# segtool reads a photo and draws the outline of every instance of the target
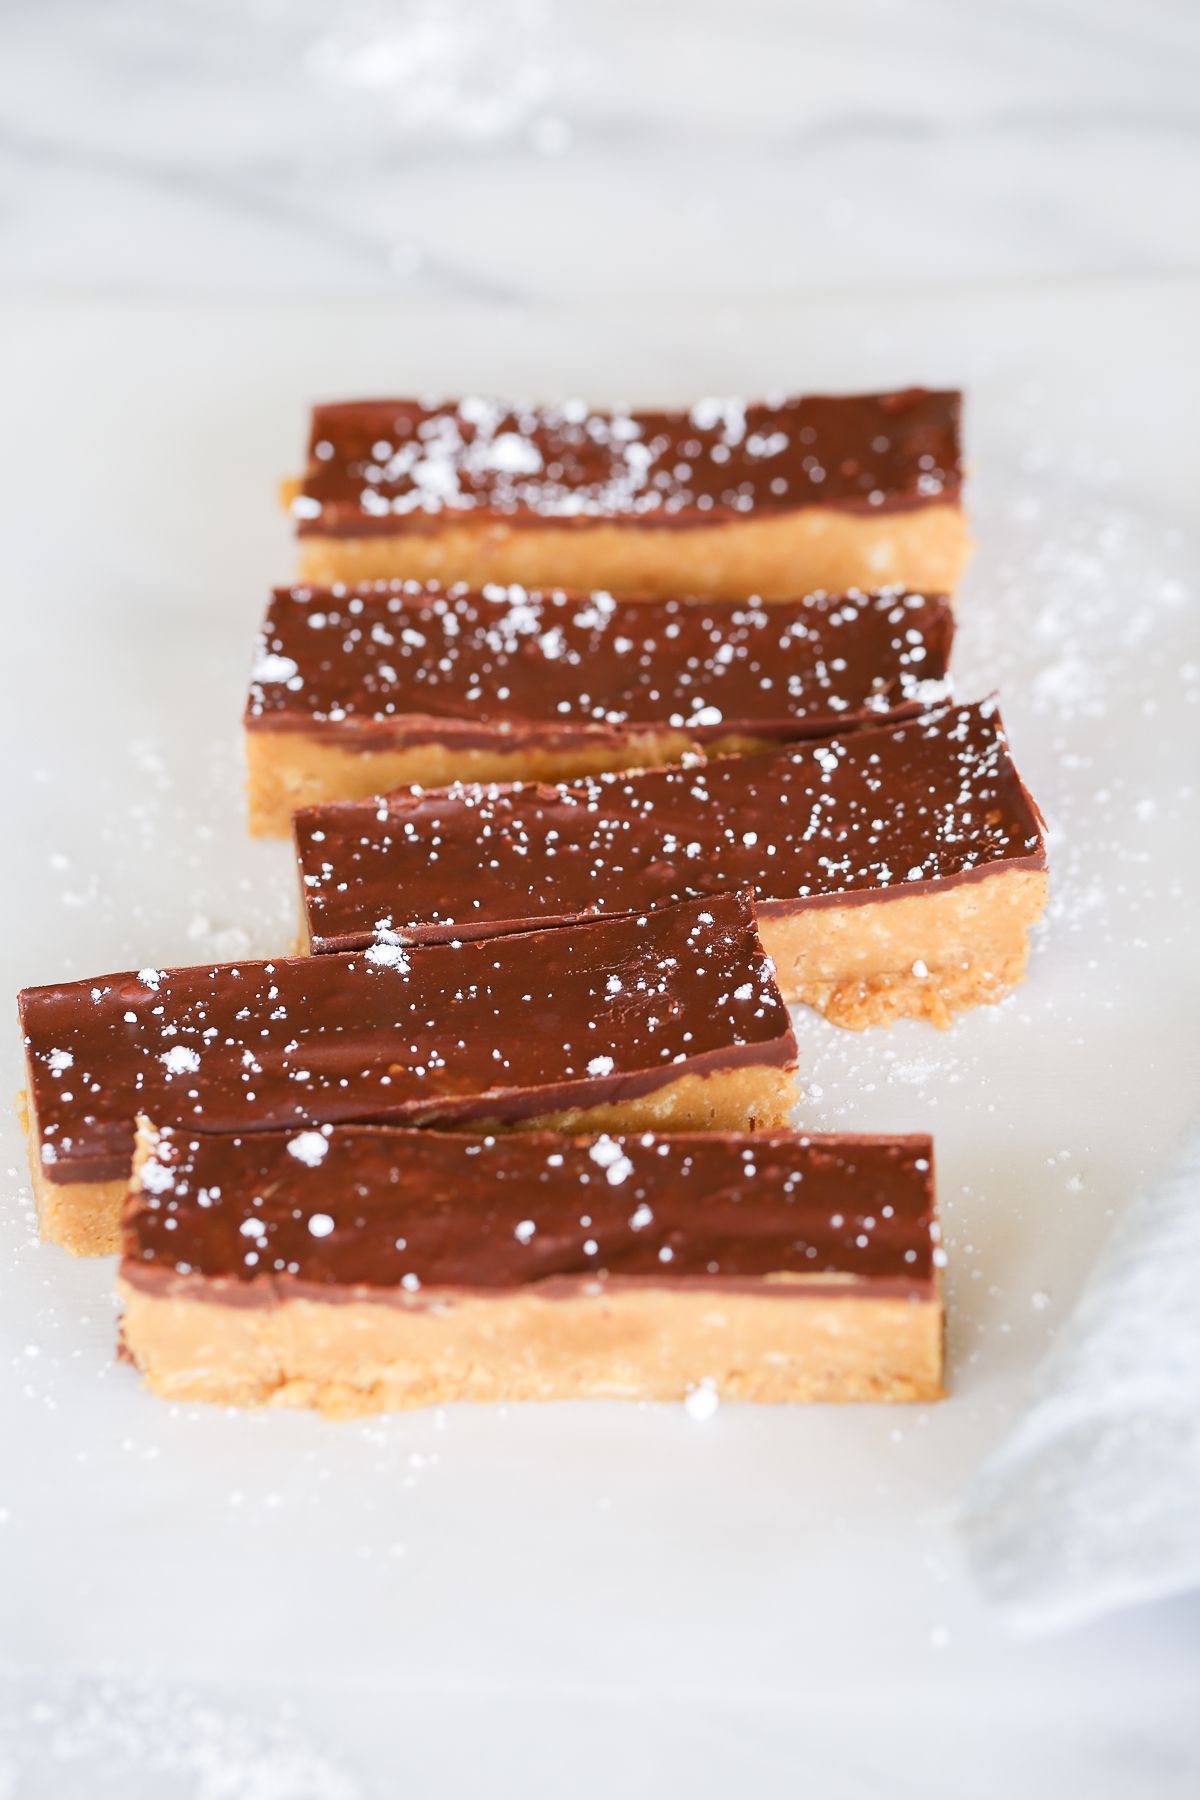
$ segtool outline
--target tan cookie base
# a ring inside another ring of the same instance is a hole
[[[755,1064],[706,1075],[690,1073],[644,1095],[618,1102],[550,1113],[509,1125],[502,1119],[473,1120],[468,1128],[449,1120],[446,1128],[484,1133],[507,1129],[524,1131],[545,1130],[575,1135],[653,1131],[754,1131],[786,1129],[798,1095],[792,1071]]]
[[[621,524],[523,526],[505,521],[449,523],[439,527],[358,538],[306,535],[298,540],[301,579],[317,584],[402,578],[593,589],[654,597],[692,594],[707,598],[793,598],[821,588],[833,592],[898,584],[920,592],[953,594],[970,555],[971,543],[963,511],[951,504],[931,503],[903,511],[868,515],[812,506],[786,515],[679,528]]]
[[[115,1254],[121,1249],[120,1218],[128,1183],[126,1178],[95,1182],[54,1183],[47,1178],[41,1165],[36,1134],[29,1130],[26,1118],[27,1106],[23,1099],[21,1111],[26,1130],[31,1178],[37,1211],[40,1239],[43,1243],[59,1245],[75,1255],[96,1256]]]
[[[709,1075],[689,1073],[645,1095],[615,1103],[556,1112],[514,1122],[499,1117],[469,1122],[444,1121],[446,1129],[480,1132],[549,1130],[573,1134],[659,1130],[763,1130],[787,1128],[789,1112],[797,1096],[791,1072],[755,1064]],[[30,1162],[42,1241],[59,1245],[76,1255],[106,1255],[120,1250],[120,1221],[128,1184],[127,1178],[98,1182],[53,1183],[45,1177],[37,1152],[37,1133],[29,1132]]]
[[[306,733],[251,729],[246,732],[249,825],[255,836],[288,836],[293,814],[301,808],[332,801],[368,799],[402,786],[445,787],[457,782],[555,781],[574,780],[597,773],[677,763],[688,752],[702,747],[708,755],[732,754],[767,748],[774,740],[731,736],[700,746],[683,731],[649,732],[604,745],[581,742],[578,748],[551,750],[531,744],[516,748],[462,748],[429,743],[382,750],[358,751],[320,742]]]
[[[626,1286],[597,1295],[545,1300],[525,1291],[487,1299],[460,1295],[440,1310],[366,1301],[341,1303],[296,1299],[265,1307],[229,1306],[201,1299],[153,1295],[120,1280],[123,1349],[155,1392],[167,1399],[244,1406],[312,1407],[333,1418],[447,1403],[602,1398],[676,1401],[707,1379],[724,1399],[769,1402],[854,1401],[933,1401],[942,1395],[942,1308],[939,1300],[755,1294]]]
[[[1048,881],[1044,871],[1002,870],[992,875],[941,890],[852,905],[813,907],[788,916],[759,915],[760,938],[776,965],[780,988],[788,1001],[809,1004],[840,1027],[857,1030],[907,1017],[923,1018],[944,1029],[964,1009],[1001,1000],[1023,977],[1029,953],[1028,932],[1044,910]]]

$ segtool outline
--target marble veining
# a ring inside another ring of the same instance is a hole
[[[816,9],[779,0],[565,3],[542,0],[350,0],[333,10],[317,1],[210,0],[163,9],[152,0],[43,0],[6,17],[0,71],[0,176],[8,193],[0,242],[0,280],[150,291],[364,293],[518,304],[538,298],[667,291],[712,296],[1179,273],[1197,267],[1196,236],[1177,229],[1200,188],[1199,50],[1193,12],[1183,4],[1134,9],[1118,0],[948,7],[939,0],[857,0]]]

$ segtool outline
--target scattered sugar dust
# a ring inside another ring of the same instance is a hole
[[[278,1702],[233,1708],[203,1690],[121,1677],[41,1680],[29,1676],[12,1682],[0,1703],[0,1797],[13,1800],[97,1800],[130,1794],[153,1794],[156,1800],[373,1800],[378,1793],[319,1748],[297,1718],[297,1707]]]
[[[951,1348],[961,1370],[978,1355],[984,1320],[994,1339],[1053,1330],[1061,1314],[1043,1266],[1046,1242],[1073,1232],[1083,1267],[1137,1178],[1090,1179],[1087,1102],[1073,1091],[1068,1071],[1107,1041],[1118,1065],[1129,1043],[1153,1037],[1151,1009],[1172,944],[1187,958],[1195,933],[1177,846],[1195,842],[1200,728],[1200,657],[1189,577],[1196,558],[1183,532],[1128,507],[1128,484],[1118,464],[1077,438],[1053,443],[1032,389],[1012,402],[1011,436],[1032,445],[1009,467],[990,455],[970,495],[981,551],[961,597],[954,663],[956,696],[967,701],[997,690],[1016,763],[1047,819],[1050,860],[1050,904],[1033,938],[1028,982],[1002,1003],[965,1016],[946,1034],[912,1022],[866,1036],[838,1031],[807,1010],[795,1013],[805,1097],[793,1117],[813,1130],[932,1130],[938,1143],[940,1196],[950,1257]],[[1028,1137],[1043,1100],[1038,1088],[1061,1092],[1068,1145],[1052,1140],[1040,1167]]]
[[[66,979],[102,968],[141,967],[151,956],[159,966],[271,956],[290,951],[298,938],[298,912],[288,844],[251,841],[246,829],[244,754],[237,732],[186,748],[142,737],[128,741],[92,773],[87,798],[88,816],[72,834],[73,852],[53,851],[47,859],[50,879],[42,884],[46,905],[63,909],[63,954],[52,974]],[[70,792],[68,773],[57,769],[44,772],[60,792]]]

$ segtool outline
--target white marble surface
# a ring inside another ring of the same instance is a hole
[[[1055,900],[1022,993],[942,1034],[915,1024],[859,1038],[800,1014],[805,1122],[829,1128],[934,1130],[949,1257],[951,1400],[933,1410],[723,1408],[702,1426],[676,1408],[457,1409],[344,1427],[162,1406],[113,1362],[111,1271],[35,1243],[16,1124],[0,1116],[0,1538],[1,1770],[21,1800],[98,1800],[98,1775],[135,1800],[392,1800],[399,1765],[416,1793],[611,1796],[728,1795],[874,1800],[874,1795],[1190,1800],[1200,1776],[1193,1698],[1200,1679],[1200,1599],[1130,1612],[1048,1644],[1013,1642],[964,1578],[953,1520],[969,1482],[1013,1418],[1114,1217],[1165,1158],[1194,1100],[1200,1021],[1192,952],[1200,860],[1193,764],[1200,668],[1193,583],[1196,291],[1136,285],[1096,293],[992,296],[828,301],[512,309],[302,301],[29,299],[0,306],[0,381],[14,425],[0,439],[0,489],[9,497],[11,623],[0,757],[24,774],[3,802],[10,880],[0,888],[0,986],[155,962],[276,952],[294,929],[294,882],[285,845],[246,840],[237,723],[259,596],[288,553],[272,489],[296,450],[307,393],[494,376],[501,387],[641,395],[886,380],[897,369],[968,384],[979,555],[964,595],[956,675],[965,694],[999,683],[1018,756],[1051,821]],[[0,1093],[20,1084],[16,1038],[0,1043]]]
[[[0,1139],[0,1797],[21,1800],[390,1800],[394,1793],[757,1797],[1188,1800],[1199,1784],[1200,1605],[1186,1600],[1113,1617],[1051,1645],[1012,1642],[979,1603],[956,1560],[953,1508],[1020,1403],[1117,1212],[1162,1162],[1195,1097],[1195,824],[1195,368],[1196,16],[1190,6],[873,4],[328,5],[43,1],[0,18],[0,355],[13,614],[0,723],[5,841],[19,847],[0,893],[0,986],[153,960],[277,950],[292,925],[287,856],[243,837],[236,719],[259,596],[289,553],[271,498],[314,394],[396,385],[684,398],[699,391],[961,379],[968,387],[980,549],[964,607],[958,678],[965,693],[999,682],[1019,755],[1054,829],[1056,902],[1021,997],[943,1037],[916,1026],[862,1040],[801,1020],[813,1124],[936,1131],[951,1250],[953,1401],[919,1414],[722,1411],[701,1428],[673,1408],[461,1413],[347,1428],[160,1408],[111,1362],[110,1270],[71,1263],[33,1243],[13,1126]],[[0,1091],[20,1081],[13,1041],[1,1049]]]
[[[1018,281],[1168,275],[1198,267],[1195,197],[1200,190],[1200,12],[1186,0],[737,0],[344,0],[106,0],[41,0],[4,9],[0,83],[1,257],[8,281],[143,291],[369,294],[521,303],[537,296],[676,294],[689,297],[963,287]]]

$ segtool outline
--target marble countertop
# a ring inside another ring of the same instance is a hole
[[[1196,1010],[1171,948],[1194,931],[1175,845],[1196,846],[1187,773],[1162,775],[1159,733],[1179,741],[1200,660],[1189,608],[1197,376],[1186,366],[1200,300],[1200,14],[1191,4],[1108,0],[796,0],[592,0],[39,0],[0,18],[0,377],[15,423],[0,441],[15,606],[9,670],[54,653],[56,729],[37,682],[17,681],[0,716],[0,757],[32,778],[12,784],[4,827],[20,854],[0,897],[4,985],[156,959],[273,952],[294,925],[287,854],[244,837],[237,718],[258,597],[289,555],[273,496],[314,393],[397,383],[678,399],[702,390],[963,380],[971,394],[972,508],[981,545],[964,604],[958,671],[973,693],[999,681],[1022,762],[1052,818],[1057,896],[1029,987],[947,1037],[915,1027],[860,1039],[802,1020],[812,1122],[834,1129],[935,1129],[950,1231],[955,1400],[931,1412],[775,1415],[730,1406],[699,1430],[676,1409],[484,1409],[347,1426],[159,1407],[112,1363],[111,1270],[41,1251],[20,1202],[20,1133],[0,1116],[0,1592],[0,1797],[18,1800],[390,1800],[393,1794],[554,1796],[975,1800],[1191,1800],[1200,1772],[1191,1702],[1200,1670],[1200,1599],[1138,1609],[1047,1643],[1010,1641],[954,1564],[954,1499],[1013,1414],[1117,1210],[1162,1160],[1190,1102]],[[20,1082],[15,1038],[0,1042],[4,1092]]]
[[[12,283],[149,292],[371,295],[520,304],[537,299],[672,293],[680,298],[963,288],[1002,283],[1178,275],[1198,268],[1197,233],[1181,229],[1200,189],[1200,13],[1185,0],[991,0],[965,7],[948,0],[738,0],[589,0],[223,0],[43,0],[5,13],[0,61],[0,279]]]

